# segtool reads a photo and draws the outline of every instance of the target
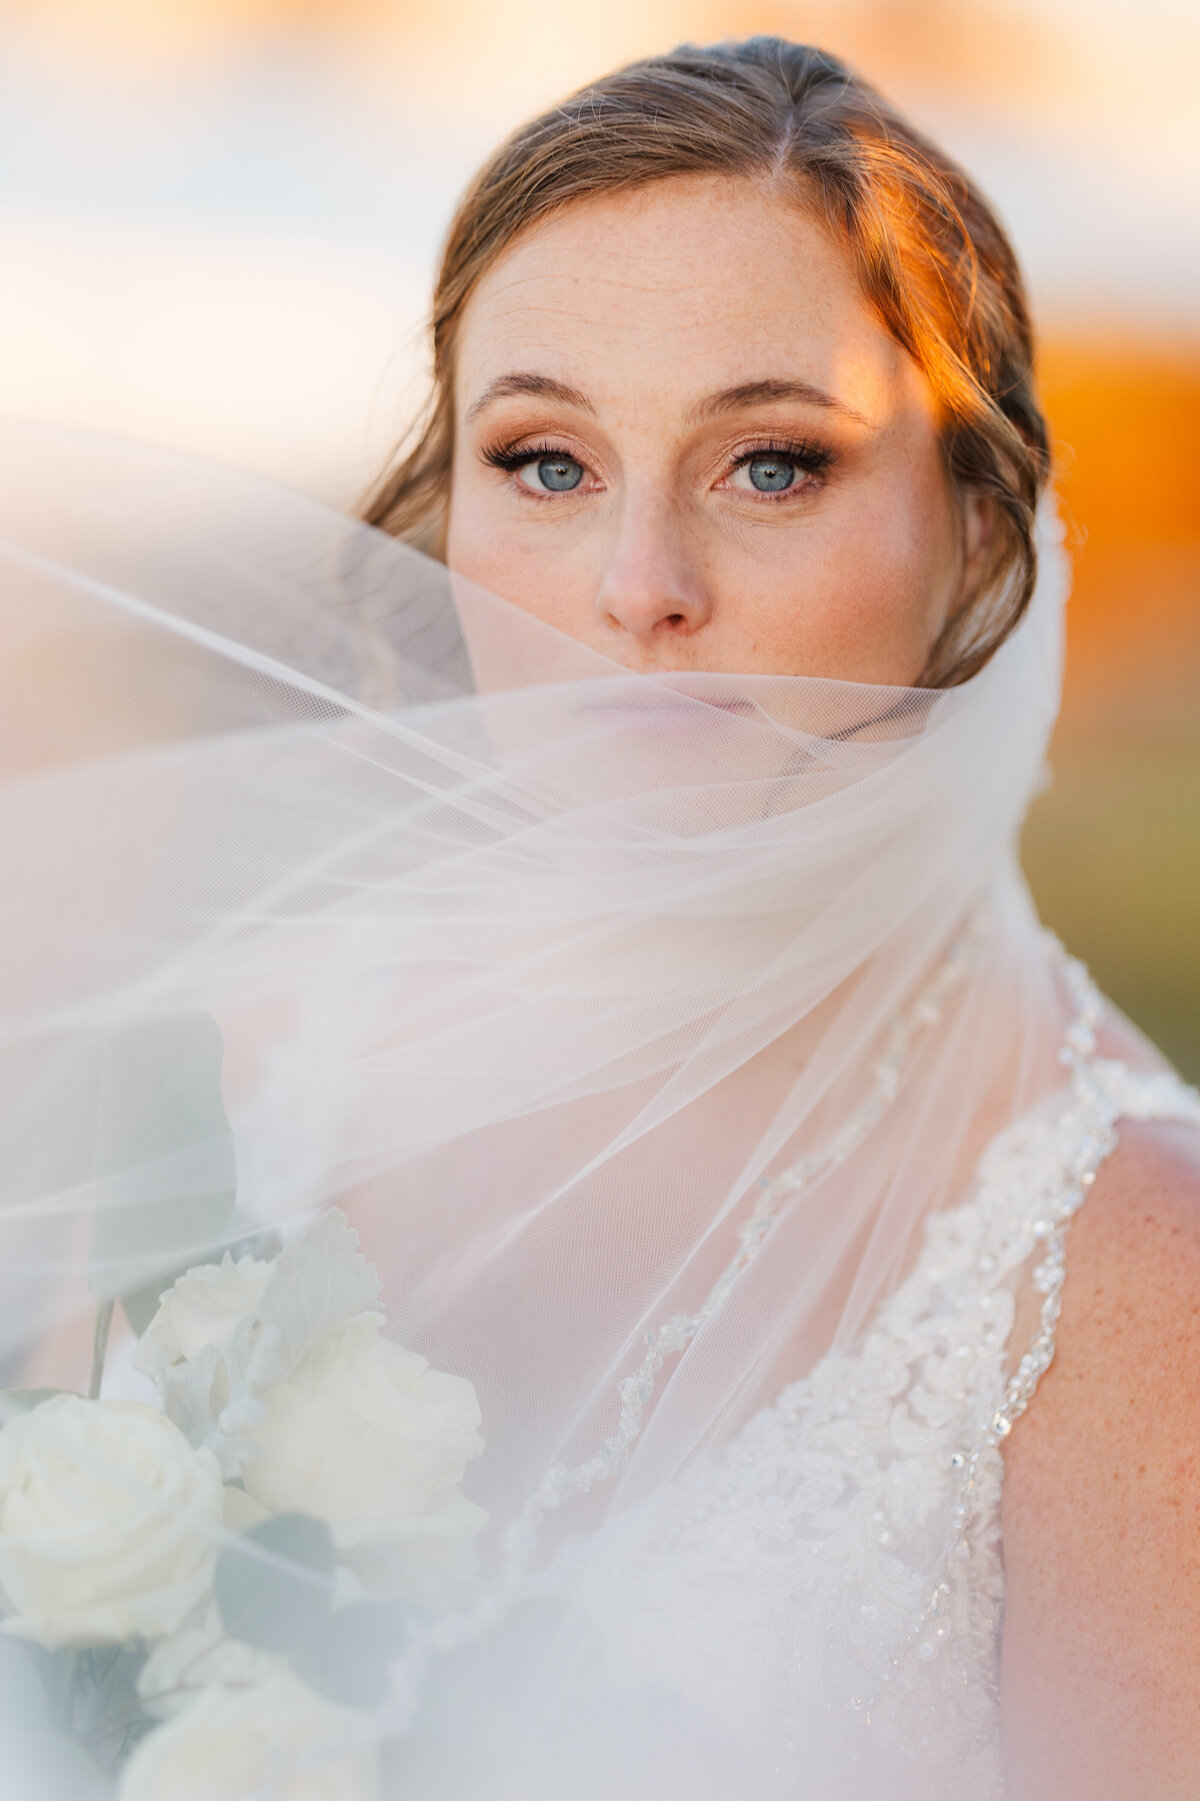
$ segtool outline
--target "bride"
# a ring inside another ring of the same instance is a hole
[[[1001,225],[969,178],[833,57],[771,38],[650,59],[605,78],[517,132],[474,179],[452,224],[432,308],[436,382],[426,419],[355,525],[244,479],[131,449],[8,434],[3,827],[17,884],[4,899],[5,1358],[17,1396],[0,1437],[0,1579],[16,1687],[57,1670],[54,1754],[15,1717],[3,1730],[28,1791],[194,1801],[245,1797],[635,1797],[1183,1801],[1200,1783],[1195,1297],[1200,1261],[1200,1103],[1037,925],[1014,852],[1057,707],[1064,580],[1022,280]],[[293,1593],[268,1632],[246,1598],[295,1570],[331,1585],[317,1626]],[[127,1669],[132,1713],[84,1719],[102,1651]]]

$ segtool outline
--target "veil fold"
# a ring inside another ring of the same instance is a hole
[[[659,1492],[832,1347],[851,1344],[907,1269],[924,1218],[963,1195],[986,1139],[1056,1087],[1064,1003],[1042,958],[1014,847],[1058,707],[1065,574],[1053,519],[1043,519],[1039,586],[1026,619],[980,674],[940,693],[779,675],[634,674],[371,529],[249,477],[117,443],[9,426],[0,438],[0,834],[7,869],[0,901],[0,1351],[9,1388],[81,1387],[97,1302],[118,1297],[104,1394],[128,1381],[139,1303],[186,1265],[286,1243],[330,1207],[342,1210],[379,1275],[390,1336],[477,1391],[484,1443],[462,1485],[488,1518],[476,1545],[482,1570],[539,1562],[560,1539]]]

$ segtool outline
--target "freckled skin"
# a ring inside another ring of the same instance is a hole
[[[577,203],[525,233],[484,277],[465,309],[456,365],[456,441],[447,544],[449,565],[629,667],[797,673],[879,683],[913,683],[967,580],[987,527],[980,505],[957,498],[943,466],[935,402],[926,379],[865,306],[843,251],[788,191],[722,179],[676,178],[639,191]],[[730,470],[732,456],[770,440],[815,442],[831,461],[781,498],[762,495]],[[568,453],[586,472],[574,491],[536,494],[515,474],[489,466],[479,453],[498,440]],[[763,380],[808,382],[860,415],[795,400],[759,401],[703,421],[697,404],[719,392]],[[532,372],[580,391],[592,409],[527,395],[503,397],[470,414],[491,383],[511,372]]]
[[[1003,1526],[1007,1594],[1002,1669],[1004,1732],[1012,1801],[1190,1801],[1200,1794],[1200,1133],[1188,1126],[1123,1123],[1117,1148],[1067,1235],[1067,1269],[1056,1355],[1031,1408],[1006,1444]],[[1032,1339],[1035,1310],[1028,1298],[1013,1335],[1018,1346]]]

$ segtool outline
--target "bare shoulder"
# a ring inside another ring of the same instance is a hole
[[[1119,1142],[1068,1234],[1066,1277],[1055,1361],[1007,1446],[1003,1520],[1007,1596],[1003,1654],[1005,1737],[1014,1801],[1111,1801],[1136,1794],[1141,1801],[1192,1801],[1200,1791],[1200,1129],[1187,1125],[1122,1123]]]

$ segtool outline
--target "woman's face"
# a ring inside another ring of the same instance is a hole
[[[449,566],[634,671],[691,670],[805,674],[890,685],[915,682],[981,551],[986,524],[981,508],[956,500],[940,454],[937,411],[927,380],[868,310],[843,251],[820,225],[783,196],[745,181],[675,177],[630,193],[574,204],[522,235],[477,285],[462,319],[456,366],[456,434],[447,549]]]

